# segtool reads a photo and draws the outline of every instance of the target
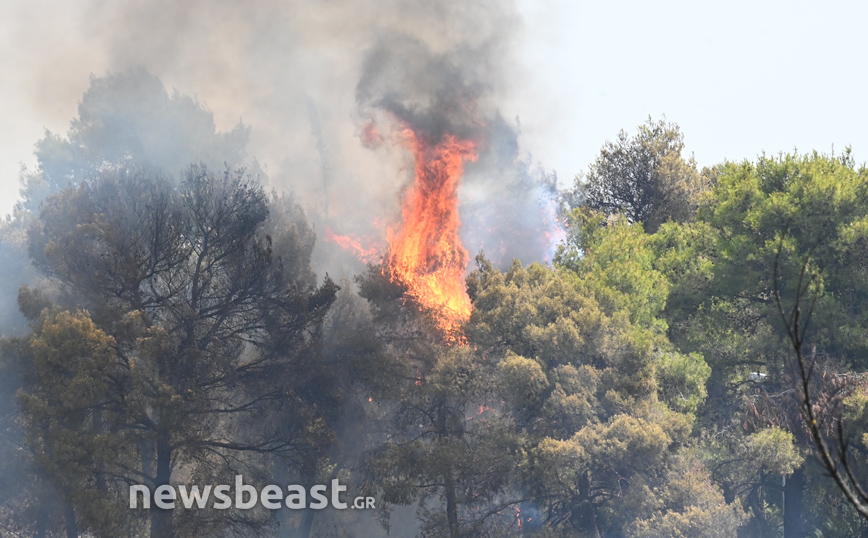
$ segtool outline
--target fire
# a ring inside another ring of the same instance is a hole
[[[470,318],[471,303],[466,291],[464,279],[470,256],[460,240],[457,188],[464,173],[464,162],[477,160],[476,145],[473,141],[459,138],[449,133],[433,144],[424,136],[407,127],[402,133],[415,158],[415,179],[407,193],[402,208],[403,222],[399,230],[388,228],[387,235],[390,251],[388,266],[392,278],[408,287],[408,294],[423,307],[433,312],[440,327],[447,335],[454,337],[460,324]]]
[[[361,135],[361,140],[364,146],[369,148],[373,148],[381,144],[384,140],[383,136],[379,132],[374,122],[372,121],[363,127]]]
[[[337,244],[343,248],[352,251],[357,258],[366,263],[374,263],[381,255],[378,249],[374,247],[364,247],[360,240],[348,235],[339,235],[335,233],[328,227],[326,227],[324,240]]]

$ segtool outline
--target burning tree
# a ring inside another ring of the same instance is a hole
[[[430,133],[416,132],[408,127],[401,132],[413,152],[415,160],[415,177],[404,201],[402,211],[403,221],[399,230],[388,229],[389,249],[388,270],[393,278],[406,286],[408,295],[434,314],[441,329],[454,337],[461,323],[469,320],[471,305],[465,287],[464,278],[470,258],[459,236],[460,220],[458,212],[457,188],[463,173],[463,161],[477,159],[476,146],[471,140],[463,140],[447,133],[439,140],[429,140]]]
[[[368,299],[374,314],[373,325],[383,346],[380,352],[385,358],[391,382],[371,391],[370,414],[374,426],[362,467],[372,488],[381,493],[382,507],[416,504],[421,517],[421,536],[506,536],[518,530],[513,508],[520,502],[511,486],[521,449],[520,438],[510,429],[508,416],[500,412],[496,396],[494,363],[477,354],[470,345],[458,345],[431,315],[430,311],[404,299],[408,288],[390,280],[380,268],[373,267],[360,281],[362,295]]]
[[[535,189],[538,185],[515,170],[526,166],[518,160],[517,132],[484,99],[491,88],[486,69],[490,43],[470,50],[462,48],[433,51],[424,42],[409,36],[399,36],[394,43],[384,39],[368,53],[356,92],[360,114],[370,119],[361,128],[362,143],[369,148],[399,147],[413,156],[412,173],[402,194],[399,222],[386,230],[388,250],[383,268],[390,279],[406,288],[408,299],[420,305],[434,317],[439,327],[454,340],[460,340],[460,326],[470,318],[471,308],[464,281],[469,269],[470,256],[462,241],[462,220],[459,214],[459,188],[471,179],[491,187],[484,202],[486,211],[493,207],[503,210],[489,221],[477,224],[498,235],[514,221],[519,228],[547,213],[539,208]],[[529,243],[544,252],[555,240],[549,231],[540,229]],[[533,207],[534,219],[529,217],[516,199]],[[511,180],[517,174],[527,181]],[[515,189],[507,194],[504,184]]]

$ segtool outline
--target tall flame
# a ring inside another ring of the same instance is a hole
[[[439,142],[431,143],[408,127],[402,133],[415,158],[415,179],[407,193],[402,208],[403,223],[400,230],[387,229],[387,237],[390,248],[389,268],[393,279],[403,283],[408,289],[408,294],[421,305],[434,313],[439,326],[449,337],[454,337],[460,324],[470,318],[471,303],[466,291],[464,280],[469,258],[468,252],[460,239],[457,189],[464,172],[464,162],[477,160],[476,143],[447,133]]]

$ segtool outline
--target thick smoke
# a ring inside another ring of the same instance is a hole
[[[540,216],[540,197],[546,197],[538,175],[520,150],[518,123],[503,120],[523,111],[498,109],[522,85],[521,66],[513,59],[522,35],[521,21],[514,3],[494,0],[446,1],[396,0],[369,2],[294,0],[286,2],[257,1],[111,2],[92,0],[66,15],[75,35],[76,65],[99,76],[141,66],[184,94],[193,94],[214,112],[219,130],[231,131],[241,118],[251,128],[249,154],[256,157],[277,190],[291,190],[301,198],[320,236],[320,269],[340,274],[339,267],[353,258],[346,254],[332,260],[329,248],[322,245],[326,225],[338,233],[353,235],[372,247],[382,238],[384,225],[397,220],[400,190],[412,169],[404,148],[385,146],[373,151],[359,142],[365,126],[377,113],[387,113],[426,128],[432,137],[447,129],[460,136],[469,133],[482,139],[480,161],[469,166],[461,193],[464,242],[472,255],[481,248],[496,258],[510,243],[524,246],[518,254],[525,262],[545,259],[544,228],[551,227],[550,216]],[[40,100],[54,117],[57,101],[73,102],[85,88],[86,74],[63,71],[59,80],[50,79]],[[53,73],[45,60],[66,53],[41,50],[21,72]],[[501,222],[495,223],[483,215],[496,215]],[[354,265],[343,276],[359,269]]]
[[[554,202],[556,178],[531,168],[531,161],[520,158],[518,125],[511,125],[503,118],[497,105],[497,96],[506,79],[501,66],[509,51],[503,35],[496,35],[476,43],[462,42],[442,52],[436,52],[427,44],[412,36],[400,34],[380,37],[366,56],[356,94],[360,115],[372,117],[368,128],[376,129],[378,143],[382,140],[377,123],[378,112],[385,112],[384,122],[397,122],[398,128],[409,126],[429,144],[436,144],[447,135],[473,140],[480,149],[479,161],[468,164],[462,195],[463,237],[472,252],[482,250],[497,263],[505,264],[513,255],[530,262],[551,258],[558,235]]]
[[[217,169],[224,160],[262,172],[276,191],[291,191],[300,199],[319,237],[314,257],[318,271],[349,279],[364,268],[361,262],[325,239],[327,229],[357,237],[367,247],[382,248],[386,227],[399,219],[400,195],[413,173],[412,155],[388,136],[379,144],[365,143],[366,127],[376,125],[386,132],[403,121],[435,141],[447,133],[479,142],[479,160],[469,164],[459,193],[463,242],[472,255],[481,250],[500,265],[517,256],[527,262],[550,258],[553,238],[553,186],[546,175],[521,148],[519,122],[506,119],[523,112],[499,108],[524,79],[513,55],[521,37],[521,22],[513,2],[498,0],[386,0],[370,2],[316,0],[124,1],[87,0],[79,3],[21,9],[23,22],[10,37],[30,52],[14,68],[22,87],[34,88],[32,113],[55,130],[63,128],[79,104],[79,119],[70,132],[79,134],[78,147],[105,150],[103,155],[71,155],[63,170],[46,170],[46,176],[59,180],[80,162],[119,161],[129,154],[176,174],[191,155]],[[3,230],[5,287],[0,287],[0,323],[5,333],[26,328],[14,300],[19,283],[35,278],[26,261],[24,229]],[[19,444],[8,424],[0,420],[0,454]],[[105,96],[122,96],[123,100],[109,104],[99,96],[100,84],[128,85],[124,88],[102,88]],[[411,515],[397,512],[392,522],[405,528],[414,525]],[[125,137],[133,125],[143,136],[134,149]],[[95,93],[81,97],[89,84],[88,74],[96,75]],[[0,401],[11,402],[11,390],[0,386]],[[8,483],[25,481],[6,468]],[[30,211],[38,211],[38,200],[23,201]],[[214,113],[202,116],[200,102]],[[61,139],[46,137],[47,145]],[[208,141],[200,147],[189,141]]]
[[[381,37],[366,55],[361,78],[355,91],[361,114],[369,113],[371,108],[378,108],[386,111],[402,122],[425,134],[433,143],[449,133],[462,138],[477,138],[485,129],[485,114],[492,112],[481,101],[490,90],[493,74],[488,67],[491,46],[472,48],[464,46],[441,53],[434,53],[428,45],[413,37],[401,34]]]

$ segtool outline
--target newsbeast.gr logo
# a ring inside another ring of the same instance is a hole
[[[351,504],[341,501],[340,494],[347,491],[347,487],[340,484],[338,478],[331,481],[330,496],[324,495],[329,488],[325,485],[313,485],[308,492],[302,485],[287,485],[285,496],[282,487],[275,485],[266,485],[259,491],[253,485],[244,484],[242,475],[236,475],[235,480],[234,495],[230,496],[231,485],[218,485],[213,488],[213,508],[220,510],[233,508],[238,509],[251,509],[259,502],[265,509],[276,510],[285,506],[290,509],[323,509],[330,505],[337,509],[375,509],[375,499],[371,497],[355,497]],[[141,498],[142,509],[151,509],[151,498],[156,507],[162,509],[174,509],[176,500],[180,499],[182,505],[187,509],[197,508],[202,509],[206,508],[212,492],[212,485],[207,485],[200,490],[199,485],[181,485],[161,485],[152,492],[146,485],[132,485],[129,489],[130,509],[137,509]]]

